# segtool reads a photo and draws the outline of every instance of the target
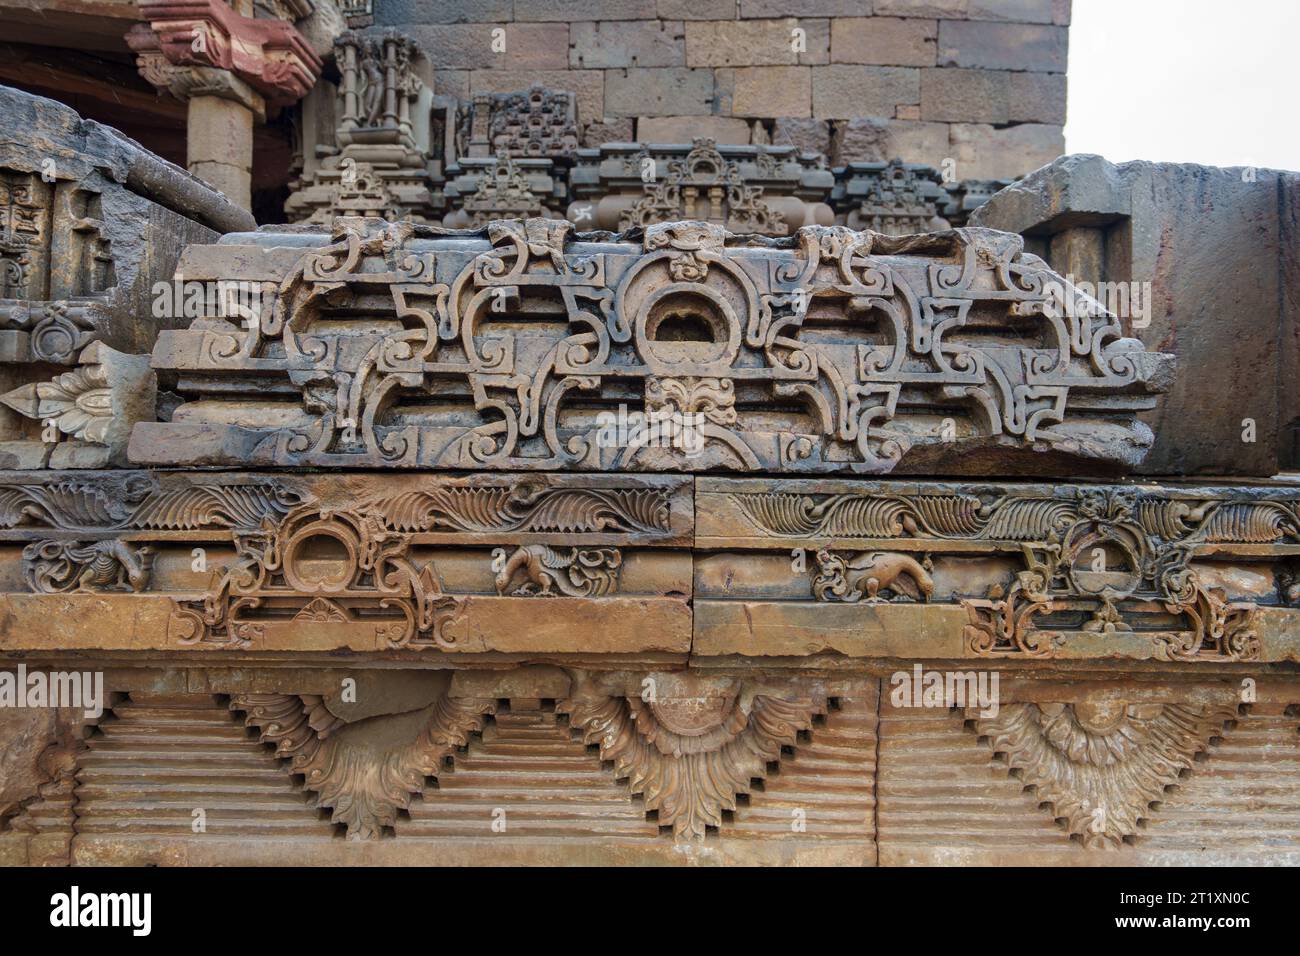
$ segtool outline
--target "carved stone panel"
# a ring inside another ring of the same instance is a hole
[[[963,473],[1110,470],[1137,462],[1151,435],[1135,418],[1167,384],[1173,360],[1141,350],[1104,311],[1056,308],[1073,291],[1009,236],[974,229],[905,239],[810,226],[783,243],[738,239],[707,223],[683,223],[649,227],[639,241],[574,238],[566,222],[534,219],[492,223],[479,235],[451,237],[373,220],[338,220],[330,238],[260,234],[253,246],[193,247],[183,268],[214,279],[236,272],[244,256],[257,255],[270,269],[258,314],[241,326],[207,315],[184,332],[163,332],[153,353],[154,369],[176,375],[187,400],[166,423],[142,423],[133,431],[131,457],[139,465],[191,465],[521,469]]]

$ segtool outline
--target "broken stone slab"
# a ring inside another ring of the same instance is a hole
[[[972,223],[1016,232],[1058,272],[1086,285],[1119,315],[1124,330],[1149,346],[1177,354],[1180,372],[1161,404],[1140,414],[1156,433],[1155,444],[1138,470],[1148,475],[1269,475],[1300,467],[1300,264],[1295,256],[1297,212],[1300,208],[1300,174],[1276,170],[1139,162],[1113,164],[1096,155],[1065,156],[997,193],[972,215]]]

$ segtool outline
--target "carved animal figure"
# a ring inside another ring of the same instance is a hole
[[[934,590],[933,579],[922,564],[909,555],[890,552],[861,552],[848,559],[822,549],[816,556],[820,571],[813,583],[814,594],[822,600],[855,603],[864,599],[872,603],[884,601],[881,591],[891,591],[915,600],[930,601]]]
[[[601,548],[557,550],[545,545],[526,545],[518,548],[506,561],[495,581],[498,593],[504,595],[529,596],[556,596],[556,592],[568,596],[594,597],[608,594],[616,587],[621,555],[617,549]]]

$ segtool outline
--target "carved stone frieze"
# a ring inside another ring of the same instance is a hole
[[[1022,255],[1019,237],[970,230],[902,240],[839,229],[806,228],[784,243],[736,241],[715,225],[687,223],[650,227],[640,243],[573,240],[568,223],[536,219],[493,222],[481,238],[429,236],[413,225],[343,219],[281,275],[275,300],[252,326],[238,327],[207,316],[183,332],[162,332],[152,358],[156,370],[177,373],[188,401],[167,422],[137,426],[130,451],[136,463],[415,468],[850,471],[869,473],[924,470],[942,458],[954,470],[983,470],[993,455],[1007,471],[1089,466],[1106,469],[1138,460],[1151,434],[1135,417],[1167,383],[1172,360],[1121,336],[1118,320],[1100,311],[1059,316],[1051,304],[1066,286],[1035,258]],[[646,441],[628,414],[669,419],[704,442],[697,454],[674,441]],[[190,250],[218,272],[240,246]],[[302,398],[298,406],[266,401],[267,389]],[[274,248],[278,238],[266,233],[257,241]]]
[[[475,95],[465,120],[468,130],[463,155],[470,157],[491,157],[497,159],[543,159],[571,161],[579,147],[575,96],[572,92],[548,89],[534,84],[529,90],[500,94],[484,93]]]

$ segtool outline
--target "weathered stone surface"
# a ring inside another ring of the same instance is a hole
[[[908,161],[939,167],[952,155],[949,143],[949,129],[947,123],[917,122],[885,118],[855,118],[836,124],[832,140],[831,161],[837,165],[858,161],[885,162],[905,156]]]
[[[564,71],[505,68],[476,70],[470,73],[470,93],[508,93],[528,89],[533,86],[572,92],[576,98],[578,119],[584,122],[621,115],[616,112],[610,115],[605,106],[606,85],[605,74],[598,70],[570,70]]]
[[[831,21],[831,62],[838,63],[930,67],[936,63],[937,23],[931,20],[884,17],[848,17]]]
[[[1008,103],[1008,119],[1012,122],[1044,123],[1062,125],[1066,119],[1066,101],[1067,91],[1065,74],[1014,72],[1010,74],[1010,93]]]
[[[750,124],[739,117],[702,116],[682,117],[646,117],[638,120],[636,140],[643,143],[689,143],[698,138],[706,138],[720,144],[739,145],[748,145],[750,141]]]
[[[610,70],[605,73],[604,113],[610,116],[645,116],[706,115],[711,113],[714,94],[714,78],[711,71],[681,68],[634,68],[626,70]]]
[[[921,76],[920,118],[929,121],[974,122],[994,124],[1007,124],[1011,114],[1012,90],[1012,77],[1018,75],[996,70],[937,68],[923,70]]]
[[[1025,70],[1062,73],[1066,70],[1067,31],[1061,27],[1030,24],[948,20],[942,20],[939,27],[938,50],[938,65],[1005,70]]]
[[[867,116],[893,117],[899,105],[920,104],[920,70],[897,67],[863,67],[843,65],[812,67],[812,115],[823,118],[838,119]]]
[[[567,23],[524,23],[494,24],[490,23],[416,24],[408,26],[405,33],[425,50],[437,51],[437,67],[482,70],[563,70],[569,66],[569,29]],[[494,49],[493,30],[504,30],[504,49]]]
[[[1180,369],[1165,403],[1145,415],[1159,437],[1142,470],[1150,474],[1275,474],[1280,468],[1280,428],[1297,415],[1293,391],[1283,392],[1283,377],[1294,352],[1275,343],[1296,341],[1296,311],[1289,305],[1296,273],[1289,259],[1277,260],[1280,237],[1279,195],[1293,195],[1294,175],[1265,170],[1218,169],[1191,165],[1136,163],[1114,165],[1097,156],[1067,156],[1005,191],[974,216],[974,221],[1048,238],[1077,227],[1097,230],[1106,252],[1102,279],[1121,284],[1139,283],[1142,314],[1129,314],[1124,323],[1140,339],[1178,352]],[[1245,316],[1267,316],[1268,333],[1242,332]]]
[[[952,124],[950,128],[951,155],[956,161],[956,175],[962,179],[994,179],[1015,178],[1050,163],[1065,150],[1062,126],[1025,123],[1005,127],[997,127],[987,124]]]
[[[805,118],[777,117],[774,122],[770,139],[773,145],[784,146],[793,146],[800,150],[829,155],[831,151],[830,126],[828,121]]]
[[[823,19],[799,19],[788,17],[777,20],[689,21],[685,23],[685,38],[687,65],[694,67],[736,67],[769,65],[822,64],[828,62],[828,49],[830,45],[829,22]],[[795,29],[803,31],[802,44],[796,44]]]
[[[775,66],[771,67],[749,67],[717,71],[719,108],[736,116],[761,116],[773,114],[792,117],[808,117],[811,109],[812,84],[810,68],[801,66]]]
[[[611,21],[596,23],[573,23],[570,29],[570,67],[581,68],[677,67],[697,64],[688,62],[682,21],[651,20],[647,21]]]

